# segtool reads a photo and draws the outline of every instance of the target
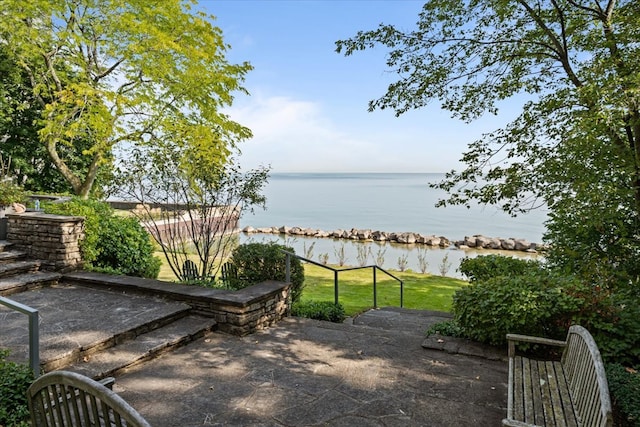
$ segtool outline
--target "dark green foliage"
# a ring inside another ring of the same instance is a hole
[[[527,274],[513,277],[505,276],[496,277],[485,281],[472,283],[471,285],[456,292],[453,299],[453,309],[456,321],[468,338],[494,345],[505,345],[507,332],[554,338],[564,338],[573,313],[578,312],[583,305],[583,301],[571,290],[582,288],[580,282],[574,278],[541,272],[534,274]]]
[[[430,326],[426,331],[426,335],[427,337],[431,335],[436,334],[453,337],[465,337],[463,329],[459,326],[455,320],[450,320],[436,323]]]
[[[484,256],[479,256],[475,258],[464,258],[460,264],[459,271],[471,282],[483,281],[495,277],[507,275],[509,276],[520,275],[525,273],[538,271],[541,267],[539,262],[534,260],[526,260],[517,258],[498,255],[488,255]]]
[[[292,305],[291,314],[294,316],[326,321],[330,321],[336,323],[342,323],[346,317],[344,308],[340,303],[336,304],[329,301],[314,301],[310,300],[305,302],[298,302]]]
[[[67,202],[46,204],[45,209],[47,213],[64,215],[81,216],[85,218],[85,236],[81,244],[81,248],[83,259],[87,268],[112,274],[120,274],[151,278],[156,278],[160,269],[161,262],[158,258],[153,256],[153,248],[148,234],[135,218],[118,217],[107,203],[89,199],[74,198]]]
[[[236,289],[247,287],[268,280],[286,281],[286,255],[283,251],[294,253],[294,249],[271,242],[269,243],[251,243],[239,245],[232,254],[231,261],[237,268],[238,276],[237,280],[232,280],[228,287]],[[304,283],[304,269],[299,259],[291,256],[290,279],[292,287],[291,292],[292,304],[300,299]]]
[[[26,394],[27,389],[34,379],[34,375],[29,366],[12,362],[6,360],[9,351],[0,349],[0,426],[28,426],[27,422],[29,414],[27,403]]]
[[[614,423],[621,427],[636,427],[640,426],[640,376],[635,370],[626,368],[619,364],[608,364],[606,367],[608,384],[614,411]]]
[[[132,276],[151,278],[156,278],[160,272],[161,260],[153,255],[153,248],[148,234],[140,224],[136,218],[112,216],[106,219],[101,225],[100,232],[99,253],[93,264],[94,268],[115,268],[121,274]]]
[[[573,317],[573,322],[586,327],[593,336],[597,343],[602,356],[607,361],[626,364],[633,366],[640,366],[640,307],[638,303],[638,296],[631,292],[612,292],[599,286],[583,287],[583,289],[577,296],[585,301],[583,309]]]

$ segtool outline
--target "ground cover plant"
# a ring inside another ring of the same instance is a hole
[[[0,426],[20,426],[28,426],[28,419],[29,415],[26,394],[27,389],[35,377],[29,366],[9,361],[7,361],[8,351],[0,349]]]

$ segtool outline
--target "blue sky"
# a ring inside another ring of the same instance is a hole
[[[380,48],[346,57],[335,52],[335,41],[352,37],[360,30],[375,29],[380,23],[391,24],[406,30],[413,29],[423,2],[410,0],[373,1],[363,0],[345,1],[201,0],[198,7],[217,17],[214,24],[222,29],[225,41],[232,46],[227,56],[231,62],[249,61],[254,67],[244,84],[252,96],[239,95],[229,113],[234,120],[250,128],[255,136],[241,145],[241,164],[246,168],[269,164],[274,172],[440,172],[460,168],[459,160],[468,143],[501,126],[513,118],[514,112],[504,110],[498,117],[490,116],[469,124],[454,119],[435,102],[428,107],[406,113],[399,118],[391,111],[367,112],[367,102],[384,94],[388,84],[397,78],[386,69],[385,60],[386,51]]]

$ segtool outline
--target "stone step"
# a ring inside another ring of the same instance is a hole
[[[22,260],[5,263],[0,263],[0,278],[12,276],[20,274],[33,272],[38,271],[41,265],[41,261],[35,260]]]
[[[53,272],[39,271],[15,275],[0,279],[0,296],[7,296],[33,289],[41,287],[55,285],[62,276],[61,274]]]
[[[14,245],[14,244],[5,240],[0,240],[0,253],[5,251],[9,249],[10,247]]]
[[[214,319],[193,315],[189,315],[175,321],[170,324],[146,333],[89,356],[85,356],[82,360],[71,365],[64,367],[65,370],[73,371],[98,380],[114,375],[125,369],[156,357],[204,336],[215,329],[216,323]]]
[[[66,283],[63,277],[57,285],[41,287],[14,294],[10,299],[39,311],[40,365],[46,371],[60,369],[113,346],[167,325],[190,314],[191,308],[188,304],[117,290],[88,288]],[[11,361],[27,361],[29,356],[28,345],[28,324],[25,314],[0,306],[0,315],[2,332],[0,336],[0,348],[8,348],[11,352]]]
[[[5,264],[17,261],[22,260],[26,257],[27,253],[22,251],[10,250],[5,250],[0,252],[0,264]]]

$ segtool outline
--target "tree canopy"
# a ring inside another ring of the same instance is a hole
[[[497,113],[502,101],[519,95],[527,99],[520,115],[509,124],[470,143],[467,151],[462,155],[463,170],[449,172],[443,181],[431,185],[449,191],[449,197],[438,204],[469,204],[472,200],[497,205],[511,214],[521,213],[545,203],[550,209],[548,240],[565,246],[554,261],[565,264],[584,258],[606,260],[610,267],[620,266],[620,259],[637,274],[639,269],[631,265],[640,253],[640,72],[640,3],[635,0],[515,0],[430,0],[423,6],[415,30],[403,31],[383,23],[375,30],[358,32],[353,38],[336,42],[338,52],[347,55],[381,45],[389,48],[386,65],[399,76],[383,96],[369,102],[370,110],[391,108],[399,115],[436,101],[456,117],[468,122],[488,113]]]
[[[245,74],[252,68],[248,63],[230,64],[224,56],[229,47],[223,40],[221,30],[211,24],[213,17],[192,10],[193,2],[178,0],[149,1],[145,0],[37,0],[26,2],[19,0],[3,0],[0,15],[0,42],[27,78],[29,96],[33,97],[39,111],[37,120],[38,138],[56,168],[70,184],[76,194],[86,197],[91,190],[101,166],[109,162],[114,149],[142,145],[171,144],[198,157],[200,163],[213,167],[223,165],[239,142],[251,136],[250,130],[232,120],[220,110],[232,103],[234,91],[246,92],[242,85]]]

